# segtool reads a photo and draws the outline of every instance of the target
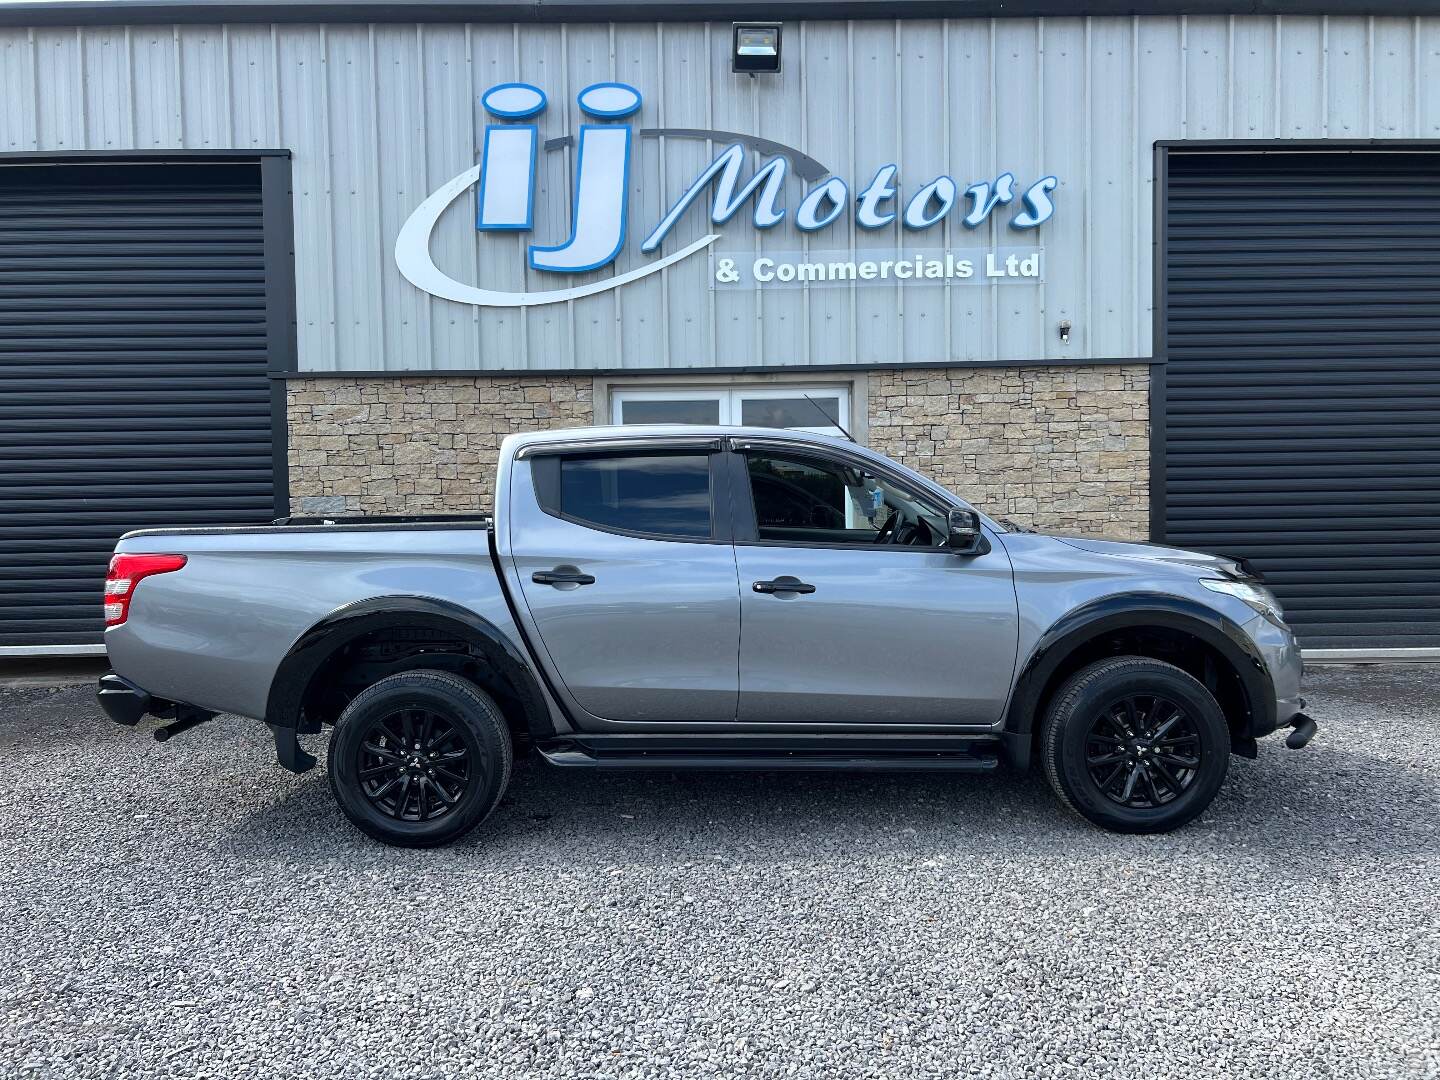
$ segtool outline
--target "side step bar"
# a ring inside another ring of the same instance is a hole
[[[622,736],[615,739],[560,740],[537,748],[549,763],[561,767],[624,771],[671,770],[828,772],[833,771],[882,772],[983,772],[998,768],[997,743],[994,739],[949,738],[916,740],[854,739],[807,739],[799,738],[736,740]]]

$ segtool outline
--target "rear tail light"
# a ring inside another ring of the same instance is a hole
[[[146,577],[178,570],[186,564],[186,556],[167,554],[117,554],[112,556],[104,587],[104,620],[106,628],[121,625],[128,617],[130,601],[139,582]]]

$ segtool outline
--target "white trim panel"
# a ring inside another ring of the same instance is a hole
[[[104,645],[78,644],[76,645],[28,645],[0,646],[0,658],[13,657],[97,656],[106,656],[106,649]]]
[[[1302,659],[1307,666],[1358,664],[1440,663],[1440,648],[1332,648],[1328,649],[1302,649]]]

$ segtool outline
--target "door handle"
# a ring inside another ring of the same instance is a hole
[[[795,578],[788,576],[769,581],[755,581],[752,586],[754,592],[765,594],[775,594],[788,593],[811,594],[816,592],[816,586],[801,581]]]
[[[532,581],[537,584],[548,585],[561,585],[565,584],[582,585],[594,584],[596,580],[594,576],[568,567],[558,567],[550,571],[537,571],[532,574]]]

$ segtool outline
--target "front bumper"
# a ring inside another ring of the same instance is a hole
[[[1273,689],[1273,724],[1256,722],[1250,740],[1245,740],[1249,757],[1255,753],[1255,739],[1288,730],[1285,741],[1289,749],[1300,749],[1309,743],[1319,729],[1316,722],[1304,712],[1306,701],[1300,694],[1303,665],[1300,648],[1292,630],[1263,616],[1257,616],[1242,628],[1254,644]]]
[[[1253,644],[1257,657],[1269,678],[1273,699],[1273,724],[1258,725],[1250,734],[1260,738],[1292,726],[1297,716],[1301,716],[1305,703],[1300,693],[1303,665],[1299,645],[1290,629],[1258,614],[1241,628]],[[1257,717],[1262,714],[1256,709]]]

